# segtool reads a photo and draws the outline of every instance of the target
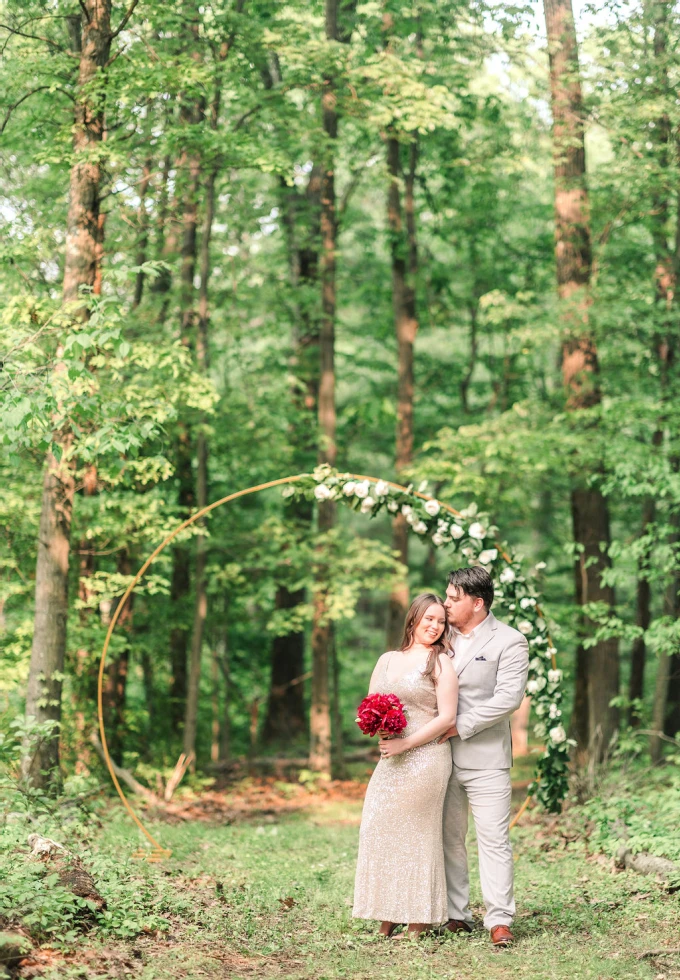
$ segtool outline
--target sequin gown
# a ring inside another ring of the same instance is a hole
[[[440,923],[448,920],[442,830],[443,803],[452,767],[451,749],[448,741],[441,744],[431,742],[401,754],[378,762],[368,786],[363,808],[355,883],[353,917],[401,923]],[[409,736],[438,715],[435,688],[432,679],[421,674],[426,662],[395,681],[387,679],[393,655],[384,655],[374,691],[397,694],[407,710],[408,724],[404,734]]]

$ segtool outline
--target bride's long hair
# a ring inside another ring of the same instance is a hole
[[[437,665],[439,655],[447,652],[449,645],[449,630],[446,620],[446,614],[444,602],[439,596],[433,593],[424,593],[419,595],[413,600],[406,616],[402,638],[399,650],[404,651],[412,645],[416,628],[421,621],[429,605],[438,604],[444,612],[445,624],[441,636],[431,646],[423,676],[431,676],[434,683],[436,683],[435,669]]]

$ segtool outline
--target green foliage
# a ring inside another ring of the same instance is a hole
[[[662,772],[654,772],[638,764],[626,772],[622,779],[620,772],[616,783],[607,778],[599,792],[584,805],[578,816],[587,831],[590,845],[614,858],[623,845],[634,853],[646,853],[671,860],[680,866],[680,836],[677,829],[677,815],[680,802],[680,772],[678,768],[680,753],[676,752],[674,765]],[[680,885],[680,872],[676,883]]]
[[[37,943],[48,941],[68,950],[75,944],[84,930],[93,930],[103,937],[124,939],[146,932],[168,929],[168,923],[163,914],[168,908],[169,898],[167,891],[151,881],[147,868],[121,861],[115,853],[106,853],[95,839],[101,825],[99,791],[91,779],[76,778],[66,782],[61,798],[48,797],[21,778],[19,768],[21,758],[27,751],[27,740],[46,737],[50,723],[37,725],[17,720],[11,724],[11,737],[0,736],[0,919],[24,926]],[[77,896],[59,880],[59,875],[49,864],[28,858],[27,835],[39,833],[55,840],[78,857],[93,877],[108,907],[99,911],[93,900]]]
[[[143,956],[140,971],[145,980],[157,980],[173,971],[189,976],[223,971],[236,980],[257,974],[267,979],[281,974],[303,980],[313,971],[329,980],[397,973],[415,980],[447,980],[453,975],[470,980],[481,973],[495,980],[510,980],[520,972],[529,980],[606,976],[612,980],[650,980],[662,967],[640,957],[650,950],[668,948],[667,933],[677,918],[677,896],[665,894],[654,882],[631,873],[612,875],[610,863],[590,860],[583,840],[576,839],[568,816],[528,821],[513,831],[517,903],[516,948],[499,956],[481,927],[467,938],[426,938],[416,945],[397,941],[388,949],[377,936],[377,924],[351,919],[351,904],[361,802],[326,797],[321,791],[316,805],[295,814],[273,814],[228,825],[201,821],[166,823],[153,828],[173,850],[172,859],[160,865],[137,865],[137,875],[126,884],[132,893],[142,879],[166,897],[168,919],[172,920],[172,941],[144,939],[134,944]],[[104,855],[116,854],[121,865],[136,842],[126,817],[118,810],[105,814],[105,828],[95,839]],[[114,977],[117,964],[104,958],[99,926],[78,941],[82,952],[98,952],[98,967],[104,975]],[[470,860],[472,911],[478,925],[483,914],[476,860]],[[130,943],[106,936],[108,952],[129,955]],[[80,966],[77,950],[72,960],[54,965],[60,977]],[[636,926],[622,947],[621,932],[637,918]]]
[[[677,49],[652,43],[662,9],[668,39],[677,36],[677,11],[656,5],[608,10],[606,19],[579,14],[587,121],[588,178],[595,265],[588,319],[598,346],[602,403],[579,413],[567,412],[558,363],[566,309],[555,300],[552,169],[547,56],[528,8],[454,2],[340,4],[338,43],[325,40],[323,4],[211,3],[190,16],[182,3],[139,3],[90,92],[106,101],[106,139],[100,145],[104,223],[101,293],[82,297],[90,318],[83,323],[60,304],[77,74],[70,33],[77,4],[9,1],[3,15],[0,246],[0,438],[5,455],[0,462],[0,708],[8,720],[21,712],[32,634],[35,562],[44,454],[62,427],[69,429],[76,476],[62,747],[67,766],[99,771],[85,740],[93,721],[96,666],[111,609],[142,562],[194,506],[196,432],[205,432],[209,447],[209,499],[315,466],[319,441],[310,379],[318,367],[318,174],[326,152],[320,96],[330,82],[341,122],[333,148],[338,220],[336,378],[338,460],[344,470],[393,477],[397,381],[384,138],[400,139],[403,177],[416,150],[415,213],[419,265],[413,279],[419,327],[415,340],[414,461],[406,480],[429,481],[436,496],[463,510],[474,500],[528,567],[546,562],[539,585],[564,672],[562,722],[569,714],[577,640],[619,639],[624,703],[632,643],[643,637],[649,650],[642,713],[650,715],[657,652],[678,653],[678,617],[667,609],[680,566],[677,530],[680,515],[678,361],[661,356],[677,347],[677,317],[656,276],[659,263],[674,262],[678,169]],[[135,594],[130,622],[113,636],[111,654],[129,659],[125,706],[119,718],[127,764],[166,767],[176,760],[180,733],[170,721],[171,639],[190,630],[195,606],[193,570],[197,534],[206,537],[209,598],[199,721],[199,763],[207,762],[212,720],[208,658],[220,650],[218,713],[230,717],[233,753],[249,749],[252,706],[268,697],[273,639],[291,628],[309,632],[314,572],[321,557],[328,569],[341,679],[341,713],[348,729],[376,657],[384,647],[384,609],[394,571],[389,519],[344,511],[323,555],[309,524],[273,494],[262,494],[224,507],[162,554]],[[569,490],[584,473],[606,493],[610,507],[613,610],[589,608],[594,630],[581,638],[575,606]],[[191,160],[198,164],[198,232],[202,241],[207,179],[215,167],[216,212],[209,249],[209,369],[198,370],[196,290],[187,290],[181,227],[192,186]],[[430,536],[412,536],[409,586],[441,588],[449,558],[430,546]],[[649,583],[652,624],[644,630],[636,616],[637,581]],[[178,596],[172,579],[182,547],[190,550],[188,590]],[[555,756],[539,786],[565,787],[566,758]],[[298,587],[307,595],[294,609],[276,608],[277,593]],[[115,2],[112,21],[120,24],[128,5]],[[642,523],[648,501],[655,502],[653,519]],[[220,89],[216,126],[209,112]]]

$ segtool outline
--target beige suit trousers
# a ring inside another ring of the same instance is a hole
[[[448,909],[449,918],[472,922],[469,906],[469,879],[467,853],[465,840],[468,828],[468,808],[471,809],[476,830],[481,888],[486,910],[484,927],[490,929],[497,925],[511,925],[515,911],[513,888],[513,859],[509,836],[509,824],[511,793],[510,769],[462,769],[454,764],[445,800],[443,833]]]

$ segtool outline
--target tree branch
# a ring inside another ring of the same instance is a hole
[[[75,101],[71,95],[66,91],[60,88],[52,89],[52,86],[48,85],[44,85],[30,91],[24,95],[16,102],[12,105],[8,107],[4,120],[0,128],[0,134],[4,131],[13,111],[26,100],[33,95],[41,91],[48,89],[55,91],[58,91],[66,96],[73,101]]]
[[[0,24],[0,28],[7,30],[11,34],[23,37],[25,38],[37,40],[52,46],[62,53],[64,50],[59,44],[46,37],[26,33],[5,24]]]
[[[364,173],[371,161],[376,155],[378,149],[374,148],[366,162],[351,172],[350,178],[342,194],[337,211],[338,229],[341,225],[344,217],[350,200],[352,195],[358,186]]]
[[[139,0],[133,0],[118,27],[118,28],[109,35],[110,40],[112,40],[118,36],[122,32],[129,21],[135,9],[138,4]]]

